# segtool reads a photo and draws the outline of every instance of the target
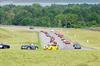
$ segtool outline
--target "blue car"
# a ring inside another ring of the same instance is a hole
[[[29,50],[27,49],[31,50],[35,50],[39,48],[38,46],[28,45],[23,45],[22,44],[21,49],[24,49]]]
[[[10,45],[2,44],[0,44],[0,49],[9,49],[10,47]]]

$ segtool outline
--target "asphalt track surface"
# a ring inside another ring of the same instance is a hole
[[[77,50],[75,49],[74,49],[72,41],[71,44],[64,44],[58,36],[52,32],[48,32],[51,36],[55,37],[55,41],[57,42],[57,46],[58,45],[60,50]],[[39,33],[40,38],[42,46],[42,47],[47,46],[49,43],[50,45],[50,38],[45,35],[44,33],[40,32]],[[79,50],[92,50],[92,48],[83,47],[82,45],[81,49],[76,49]]]

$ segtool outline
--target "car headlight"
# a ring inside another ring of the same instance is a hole
[[[0,48],[4,46],[0,45]]]

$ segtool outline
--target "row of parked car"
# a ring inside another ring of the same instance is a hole
[[[33,45],[23,45],[22,44],[21,49],[25,49],[28,50],[26,49],[33,50],[37,50],[39,47],[35,45],[31,44]],[[5,44],[1,43],[0,45],[0,49],[9,49],[10,47],[10,45]]]
[[[60,38],[61,38],[61,42],[62,40],[64,44],[71,44],[71,42],[70,41],[65,39],[64,36],[64,35],[58,33],[54,33]]]
[[[71,42],[72,41],[68,40],[65,39],[63,34],[58,33],[54,32],[60,39],[61,37],[61,42],[62,40],[64,44],[71,44]],[[75,49],[81,49],[81,45],[78,43],[73,43],[74,50]],[[45,31],[40,31],[42,32],[48,37],[50,37],[50,34],[49,33]],[[52,37],[51,36],[51,38],[52,38]]]

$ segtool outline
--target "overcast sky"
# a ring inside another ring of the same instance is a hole
[[[89,3],[87,2],[92,3],[100,3],[100,0],[0,0],[0,2],[4,1],[8,1],[19,2],[36,2],[49,3],[59,2],[63,2],[63,3],[65,2],[68,3],[66,2],[73,3],[79,2],[84,3]]]
[[[0,0],[0,5],[7,4],[17,4],[24,3],[20,5],[26,5],[24,4],[28,5],[27,4],[31,5],[33,3],[39,3],[43,5],[57,4],[70,4],[68,3],[72,4],[75,3],[73,4],[80,3],[90,3],[88,4],[92,3],[90,4],[96,3],[100,3],[100,0]]]

